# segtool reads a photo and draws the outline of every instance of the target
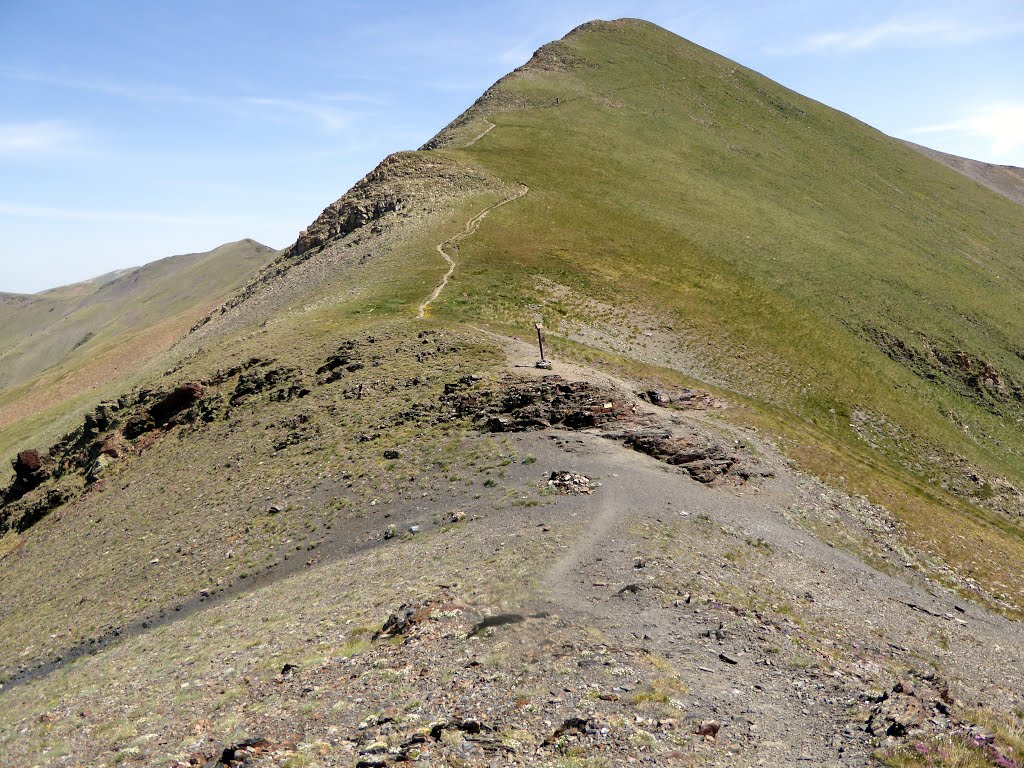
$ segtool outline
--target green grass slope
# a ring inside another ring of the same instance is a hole
[[[590,23],[538,51],[530,63],[500,82],[427,147],[475,161],[498,176],[528,185],[531,193],[463,246],[457,279],[433,311],[451,318],[522,328],[540,317],[563,337],[710,378],[753,400],[759,419],[793,440],[792,450],[815,470],[901,508],[924,539],[938,523],[954,525],[960,512],[988,520],[973,534],[1018,550],[1021,533],[992,509],[1016,519],[1024,510],[1024,319],[1024,210],[1018,205],[845,114],[799,95],[727,59],[641,20]],[[644,354],[645,333],[658,337],[667,329],[680,353]],[[463,145],[490,122],[497,126],[469,148]],[[973,544],[963,544],[957,559],[971,561]],[[934,516],[956,508],[951,519]]]

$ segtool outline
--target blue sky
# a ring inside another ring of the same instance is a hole
[[[0,291],[32,292],[178,253],[195,252],[247,236],[280,248],[390,151],[416,148],[468,106],[488,85],[529,57],[533,50],[590,18],[644,17],[887,132],[950,152],[1024,167],[1024,4],[1019,0],[853,2],[722,0],[715,2],[514,2],[393,3],[216,1],[162,3],[46,0],[0,0]]]

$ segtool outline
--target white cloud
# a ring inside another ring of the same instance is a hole
[[[78,137],[78,133],[67,124],[61,121],[34,121],[36,122],[0,123],[0,156],[18,156],[51,154],[66,152],[72,149]]]
[[[894,17],[871,26],[819,34],[807,37],[790,47],[766,49],[769,53],[783,54],[809,53],[827,51],[847,53],[878,47],[925,47],[929,48],[968,44],[990,39],[1011,36],[1024,30],[1022,23],[973,23],[952,17],[922,14],[911,16]]]
[[[242,103],[271,110],[279,114],[311,118],[329,131],[337,131],[350,124],[350,116],[346,113],[319,101],[305,101],[277,98],[244,98]]]
[[[214,100],[188,93],[176,87],[157,84],[131,84],[101,80],[82,79],[8,67],[0,67],[0,79],[32,83],[65,89],[98,93],[140,101],[205,104],[214,103]]]
[[[971,114],[950,122],[920,127],[908,131],[908,135],[918,135],[931,134],[973,140],[987,144],[993,157],[1004,158],[1013,153],[1024,152],[1024,104],[1013,104],[1006,103],[987,106]]]

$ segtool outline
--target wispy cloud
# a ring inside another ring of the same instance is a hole
[[[64,89],[96,93],[142,101],[185,103],[214,103],[215,100],[193,94],[176,87],[153,83],[131,83],[70,77],[48,73],[0,66],[0,79],[39,84]]]
[[[943,15],[919,14],[911,16],[896,16],[870,26],[830,32],[808,36],[791,46],[778,48],[766,48],[767,52],[781,55],[820,52],[833,52],[848,53],[878,47],[942,47],[968,44],[996,38],[1007,37],[1024,32],[1024,25],[1019,22],[1001,23],[990,22],[978,23]]]
[[[319,99],[326,102],[362,104],[376,106],[388,106],[391,102],[388,100],[377,96],[353,92],[342,92],[338,93],[330,93],[317,96]]]
[[[35,122],[0,123],[0,156],[24,156],[63,153],[71,150],[78,138],[78,132],[64,121],[33,121]]]
[[[0,216],[5,217],[50,219],[95,222],[143,222],[186,225],[217,223],[225,221],[224,217],[206,216],[179,216],[142,212],[90,210],[26,205],[15,203],[0,201]]]
[[[962,118],[944,123],[919,127],[908,131],[908,135],[942,135],[964,138],[986,143],[994,157],[1005,157],[1012,153],[1024,150],[1024,104],[1016,104],[1002,103],[988,106]]]
[[[348,104],[354,105],[384,106],[387,102],[377,97],[356,92],[336,92],[299,99],[270,96],[264,97],[220,96],[196,93],[177,87],[154,83],[126,83],[111,81],[72,78],[31,71],[0,67],[0,79],[35,83],[61,88],[102,94],[137,101],[192,105],[230,112],[256,107],[266,116],[276,119],[285,118],[289,119],[304,118],[329,131],[336,131],[348,125],[351,117],[338,106]]]
[[[243,98],[242,103],[258,107],[282,117],[289,118],[311,119],[325,129],[329,131],[338,131],[349,125],[351,121],[349,114],[330,105],[320,100],[300,100],[271,97]]]

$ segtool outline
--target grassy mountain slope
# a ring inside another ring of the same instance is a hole
[[[550,327],[587,344],[703,376],[749,396],[804,448],[795,447],[816,471],[902,507],[922,539],[930,539],[934,508],[990,508],[1019,518],[1024,480],[1024,355],[1019,343],[1024,325],[1018,306],[1024,279],[1022,208],[847,116],[800,96],[734,63],[639,21],[591,25],[542,50],[528,66],[498,84],[432,146],[454,145],[489,121],[499,126],[471,148],[440,150],[471,157],[497,174],[529,185],[532,193],[462,249],[463,267],[436,311],[456,319],[485,318],[495,324],[522,328],[541,313]],[[994,559],[992,566],[1019,550],[1016,528]],[[983,526],[973,532],[987,542],[1004,537]],[[881,477],[897,477],[902,489],[882,488]],[[971,560],[969,546],[955,557]]]
[[[942,748],[985,766],[1021,747],[1024,635],[1020,524],[1020,382],[1021,208],[864,125],[642,21],[591,23],[539,51],[421,151],[390,156],[193,330],[115,390],[81,397],[86,420],[56,410],[31,417],[70,434],[24,462],[0,509],[0,757],[12,764],[228,765],[251,751],[256,765],[532,764],[557,766],[793,764],[922,765]],[[544,320],[558,380],[533,369],[533,322]],[[552,471],[587,474],[593,493],[562,493]],[[41,447],[6,429],[11,448]]]
[[[962,426],[947,418],[953,410],[974,430],[975,450],[1021,471],[1019,427],[1024,364],[1018,342],[1024,327],[1017,303],[1024,281],[1020,209],[858,122],[799,96],[709,52],[641,24],[592,27],[552,47],[570,68],[515,78],[500,85],[493,99],[538,106],[490,116],[500,127],[472,150],[477,161],[536,190],[505,217],[505,230],[474,239],[461,277],[467,310],[524,322],[528,303],[546,303],[536,278],[545,278],[596,298],[644,307],[676,324],[734,383],[843,434],[856,407],[876,411],[948,445],[964,443]],[[454,290],[445,306],[457,315],[461,304]],[[558,324],[557,304],[548,321]]]
[[[69,400],[81,396],[94,397],[93,389],[134,373],[152,356],[165,349],[215,303],[234,291],[270,258],[273,250],[254,241],[245,240],[218,247],[211,252],[169,257],[135,269],[117,271],[86,282],[29,295],[0,294],[0,428],[3,432],[0,449],[6,454],[16,446],[15,440],[30,440],[44,408],[61,411]],[[30,422],[18,424],[28,416]]]

